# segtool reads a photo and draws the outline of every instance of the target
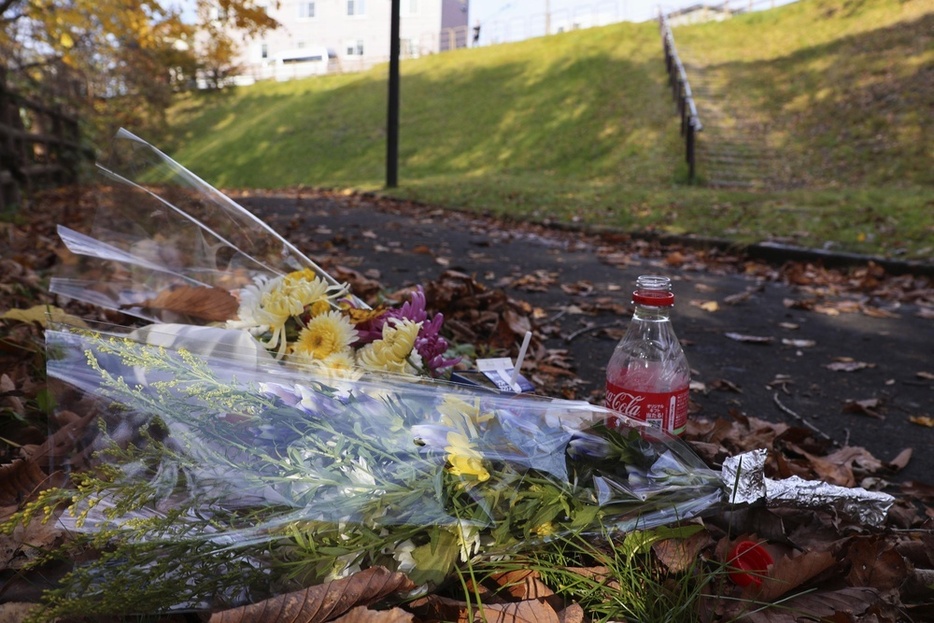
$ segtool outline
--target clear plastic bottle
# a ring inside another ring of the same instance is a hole
[[[646,422],[675,435],[683,434],[686,424],[689,400],[690,368],[670,321],[670,313],[675,299],[669,278],[658,276],[639,276],[633,294],[634,314],[624,336],[616,347],[607,367],[606,406],[623,415]],[[611,418],[607,425],[618,426],[618,418]]]

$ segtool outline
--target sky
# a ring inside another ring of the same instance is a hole
[[[545,24],[549,24],[551,34],[577,27],[581,28],[625,21],[641,22],[657,18],[660,6],[666,13],[698,4],[721,5],[721,0],[469,0],[469,24],[471,28],[479,23],[481,27],[481,45],[519,40],[545,34]],[[784,4],[795,0],[729,0],[729,5],[736,9],[745,9],[751,6],[755,10],[765,9]],[[546,20],[546,14],[550,14],[550,19]]]
[[[546,13],[550,13],[550,25],[552,33],[573,28],[576,23],[580,28],[624,21],[645,21],[656,17],[659,4],[658,0],[469,0],[469,20],[471,28],[479,22],[481,29],[481,43],[491,43],[516,40],[545,34]],[[700,0],[669,0],[663,5],[667,11],[699,3]]]

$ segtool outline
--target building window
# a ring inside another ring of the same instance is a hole
[[[365,0],[347,0],[347,16],[361,16],[365,15]]]
[[[298,7],[298,17],[304,19],[311,18],[315,18],[315,2],[311,1],[306,1],[304,2],[299,2]]]
[[[261,58],[264,59],[268,59],[269,52],[268,45],[267,43],[262,43],[261,46]]]
[[[351,40],[346,43],[346,56],[364,56],[364,43],[362,39],[357,40]]]

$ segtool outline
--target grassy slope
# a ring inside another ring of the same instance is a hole
[[[685,185],[678,122],[666,86],[657,28],[652,24],[622,24],[511,44],[447,53],[403,63],[400,144],[400,186],[392,194],[455,207],[505,213],[522,218],[551,219],[756,240],[777,236],[815,247],[833,239],[845,250],[930,258],[934,232],[930,130],[932,9],[921,0],[804,0],[797,4],[720,23],[679,28],[676,40],[704,50],[707,62],[724,65],[738,96],[761,108],[774,128],[769,138],[802,174],[802,190],[766,193],[715,190]],[[218,96],[198,96],[179,101],[172,115],[172,135],[159,142],[176,158],[218,186],[276,188],[300,185],[380,189],[384,183],[386,72],[383,66],[371,72],[278,84],[263,84]]]

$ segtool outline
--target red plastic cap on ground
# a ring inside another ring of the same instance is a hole
[[[768,551],[758,543],[751,541],[739,541],[734,545],[729,554],[728,564],[731,569],[729,576],[732,581],[739,586],[761,585],[764,577],[768,572],[774,561]]]

